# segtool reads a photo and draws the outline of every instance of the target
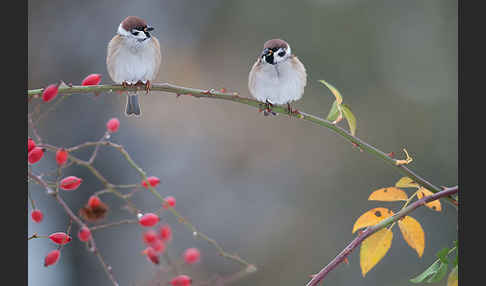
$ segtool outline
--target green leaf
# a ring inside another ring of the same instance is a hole
[[[432,283],[440,281],[447,273],[448,264],[440,262],[440,265],[438,270],[429,277],[426,281],[428,283]]]
[[[339,111],[337,107],[337,101],[334,101],[327,117],[328,122],[329,121],[333,121],[337,119],[339,114]]]
[[[332,93],[336,98],[338,105],[342,104],[343,100],[341,95],[340,93],[335,87],[323,80],[319,80],[319,82],[323,83]]]
[[[415,283],[419,283],[423,282],[429,277],[435,273],[439,270],[441,264],[440,260],[437,260],[423,272],[414,278],[409,280],[411,281],[409,282]]]
[[[345,104],[342,104],[342,108],[343,114],[346,119],[348,123],[349,128],[351,133],[351,135],[355,136],[356,130],[356,119],[349,106]]]
[[[419,275],[416,277],[412,279],[410,279],[410,282],[415,283],[423,283],[421,282],[431,283],[439,281],[444,277],[447,272],[447,266],[448,264],[440,262],[442,261],[440,260],[436,260],[432,265]]]
[[[447,258],[448,254],[450,250],[450,248],[446,247],[444,248],[438,252],[437,252],[436,256],[439,258],[442,263],[448,264],[449,262]]]

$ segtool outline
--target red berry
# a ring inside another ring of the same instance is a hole
[[[88,227],[84,226],[83,226],[78,233],[78,236],[79,240],[84,242],[88,241],[91,237],[91,232]]]
[[[59,232],[55,233],[52,233],[49,237],[54,243],[59,244],[66,244],[72,240],[72,239],[70,236],[63,232]]]
[[[107,125],[107,130],[112,133],[117,132],[118,129],[120,124],[119,120],[116,118],[112,118],[107,122],[106,127]]]
[[[101,201],[98,196],[96,196],[94,195],[90,197],[88,201],[88,205],[92,208],[94,208],[98,207],[101,203]]]
[[[75,176],[69,176],[61,180],[60,184],[60,188],[64,190],[73,190],[77,189],[82,182],[82,179]]]
[[[34,140],[30,138],[28,138],[28,153],[37,146],[36,145],[36,144]]]
[[[147,182],[148,180],[148,182],[152,187],[156,187],[160,182],[160,179],[154,176],[147,177],[147,181],[142,181],[142,185],[147,188],[148,188],[148,186]]]
[[[171,228],[167,223],[159,228],[159,236],[162,241],[166,241],[166,242],[171,240],[172,236],[172,232]]]
[[[42,97],[43,101],[47,102],[51,100],[57,96],[58,92],[58,85],[56,84],[51,84],[43,90]]]
[[[143,239],[146,244],[148,244],[152,243],[157,240],[157,235],[155,231],[153,230],[149,230],[143,233]]]
[[[142,252],[147,255],[147,257],[151,262],[155,264],[159,264],[159,258],[157,253],[152,247],[148,247]]]
[[[60,166],[66,163],[68,158],[68,153],[63,147],[56,152],[56,160],[58,164]]]
[[[152,213],[146,213],[146,214],[142,216],[139,220],[139,224],[145,227],[150,227],[155,225],[159,222],[159,218],[156,214]]]
[[[176,202],[175,198],[171,196],[168,196],[164,199],[165,201],[162,206],[167,209],[170,207],[175,207]]]
[[[58,260],[60,256],[60,251],[58,250],[54,250],[50,252],[49,252],[45,258],[44,262],[44,266],[47,267],[56,263]]]
[[[30,164],[34,164],[40,160],[43,156],[45,151],[43,148],[38,147],[34,147],[28,154],[28,161]]]
[[[163,253],[166,248],[165,244],[159,239],[157,237],[156,240],[151,243],[150,246],[158,253]]]
[[[39,223],[42,221],[43,217],[43,213],[39,210],[36,209],[31,212],[31,217],[34,222]]]
[[[101,81],[101,75],[99,74],[90,74],[82,81],[82,85],[84,86],[95,85],[99,84]]]
[[[196,248],[187,248],[183,255],[184,259],[184,261],[188,264],[192,264],[200,261],[200,251]]]
[[[170,284],[173,286],[190,286],[192,282],[192,280],[189,276],[185,275],[179,275],[170,281]]]

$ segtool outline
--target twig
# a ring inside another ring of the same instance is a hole
[[[139,220],[131,219],[126,219],[116,222],[109,223],[101,225],[94,226],[89,228],[92,232],[93,231],[110,227],[115,226],[127,224],[131,224],[139,222],[137,221]]]
[[[444,190],[416,201],[390,217],[373,226],[368,227],[363,231],[336,256],[333,260],[310,280],[305,286],[315,286],[325,278],[329,272],[336,268],[341,263],[345,260],[347,256],[365,240],[369,236],[381,229],[397,221],[419,207],[422,206],[431,201],[456,194],[458,191],[458,185]]]
[[[28,117],[28,121],[31,128],[35,137],[39,144],[43,141],[42,140],[37,131],[33,121],[32,118],[32,116],[29,112]]]

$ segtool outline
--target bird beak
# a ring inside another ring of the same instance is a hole
[[[270,49],[267,48],[263,50],[262,55],[263,56],[265,56],[272,55],[273,51]]]
[[[154,28],[150,26],[146,26],[148,27],[144,28],[144,32],[147,32],[155,30],[154,29]]]

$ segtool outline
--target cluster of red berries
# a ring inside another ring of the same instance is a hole
[[[159,255],[163,253],[166,248],[166,244],[171,240],[172,236],[172,231],[169,225],[165,224],[159,227],[157,231],[150,229],[144,232],[142,237],[143,241],[147,246],[143,252],[151,262],[155,264],[159,264]],[[142,226],[147,227],[155,226],[159,221],[158,216],[152,213],[147,213],[140,218],[139,222]]]
[[[59,245],[65,245],[71,241],[72,241],[72,237],[67,234],[63,232],[57,232],[49,235],[48,238],[53,242]],[[55,264],[59,260],[60,254],[60,249],[55,249],[57,250],[53,250],[47,254],[44,260],[44,266],[49,266]],[[90,229],[86,226],[82,226],[78,232],[78,239],[83,242],[86,242],[91,239],[91,233]],[[97,196],[91,196],[87,204],[94,205],[102,203]],[[42,212],[41,217],[42,219]]]
[[[165,244],[172,240],[172,229],[167,223],[159,227],[157,231],[150,229],[144,232],[142,237],[143,241],[147,246],[142,252],[146,256],[149,261],[155,264],[159,264],[160,261],[159,256],[164,252],[166,248]],[[196,248],[189,248],[184,251],[183,256],[184,262],[188,264],[193,264],[199,262],[201,256],[200,251]],[[152,213],[148,213],[140,217],[139,222],[143,227],[155,226],[159,221],[158,216]],[[170,284],[174,286],[189,286],[193,283],[191,277],[184,275],[179,275],[171,280]]]
[[[49,235],[48,238],[53,242],[58,245],[65,245],[72,241],[72,237],[67,234],[63,232],[56,232]],[[59,260],[60,256],[60,249],[56,249],[49,252],[44,259],[44,266],[47,267],[54,264]],[[91,237],[91,230],[86,226],[82,226],[78,233],[79,240],[84,242],[88,241]]]

